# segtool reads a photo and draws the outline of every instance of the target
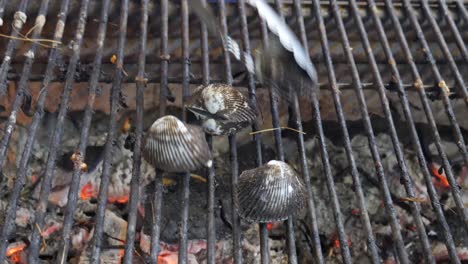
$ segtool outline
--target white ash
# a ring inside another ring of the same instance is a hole
[[[85,249],[86,246],[92,237],[91,233],[85,229],[80,227],[78,227],[73,230],[71,237],[71,244],[73,249],[77,251],[81,251]]]
[[[344,148],[327,140],[327,147],[331,168],[340,205],[341,212],[344,216],[345,230],[352,243],[353,259],[367,259],[366,252],[366,237],[358,214],[352,214],[358,209],[357,198],[353,188],[353,182]],[[357,135],[352,138],[351,143],[362,186],[365,196],[368,213],[378,239],[382,236],[391,237],[391,230],[389,225],[381,223],[388,223],[388,217],[382,202],[381,191],[367,137],[363,135]],[[394,198],[394,204],[401,227],[405,242],[418,244],[418,238],[413,218],[408,206],[404,208],[397,203],[409,204],[403,200],[408,197],[404,187],[400,182],[401,173],[394,153],[393,146],[390,136],[386,134],[377,134],[376,138],[383,167],[389,188]],[[331,243],[336,236],[337,232],[323,170],[318,139],[314,138],[305,142],[307,162],[310,171],[312,187],[318,220],[318,227],[320,234],[326,237],[325,243]],[[416,156],[412,150],[402,147],[409,174],[413,182],[416,197],[421,199],[422,218],[427,230],[435,229],[436,218],[431,206],[424,179]],[[283,144],[285,148],[285,154],[290,165],[300,172],[300,158],[297,152],[297,146],[294,141],[286,139]],[[419,247],[412,247],[410,254],[418,257],[417,251]],[[340,257],[335,256],[328,260],[332,261],[336,257],[338,261]],[[450,196],[448,202],[452,200],[450,192],[445,194]],[[442,189],[437,189],[439,193],[443,193]],[[306,222],[311,220],[306,218]]]

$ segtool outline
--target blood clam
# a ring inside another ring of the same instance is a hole
[[[269,222],[285,220],[289,217],[298,213],[304,206],[306,198],[306,190],[303,182],[294,170],[285,162],[275,160],[271,160],[266,164],[257,168],[245,171],[240,175],[236,191],[237,197],[237,201],[236,208],[239,215],[246,220],[252,222]]]
[[[194,113],[197,118],[201,120],[201,124],[205,132],[214,135],[223,135],[235,132],[252,124],[252,123],[257,117],[257,112],[247,97],[242,94],[241,92],[226,84],[211,84],[206,86],[200,86],[190,98],[186,106],[188,110]]]
[[[191,125],[185,124],[177,118],[171,115],[167,115],[158,119],[154,122],[145,136],[143,148],[143,156],[145,160],[156,168],[169,172],[178,172],[193,171],[204,166],[211,167],[212,163],[211,154],[203,132],[201,128]]]

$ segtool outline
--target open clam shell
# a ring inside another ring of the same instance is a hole
[[[224,84],[212,84],[199,87],[189,100],[186,107],[198,117],[202,122],[202,126],[207,133],[214,135],[222,135],[230,133],[248,126],[257,118],[257,112],[255,108],[251,103],[248,98],[239,91],[228,85]]]
[[[285,220],[289,217],[298,213],[304,206],[307,194],[304,183],[292,168],[284,162],[273,160],[260,167],[250,170],[245,171],[240,175],[236,191],[237,197],[236,209],[241,217],[250,222],[268,222]]]
[[[156,168],[169,172],[178,172],[193,171],[203,166],[211,167],[212,163],[211,154],[203,132],[199,127],[185,124],[174,116],[168,115],[158,119],[154,122],[145,136],[143,151],[143,156],[147,162],[151,164]]]

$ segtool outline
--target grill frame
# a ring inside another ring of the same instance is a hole
[[[379,34],[379,41],[383,47],[399,93],[414,150],[417,154],[431,201],[439,222],[452,263],[460,263],[450,230],[441,207],[413,120],[405,88],[403,84],[385,33],[379,15],[372,11],[376,5],[375,0],[367,0],[374,26]],[[384,195],[384,201],[391,223],[398,250],[399,262],[409,263],[381,161],[363,92],[363,86],[346,31],[345,22],[340,13],[338,1],[331,0],[330,7],[341,35],[343,47],[353,78],[353,87],[358,97],[366,131]],[[142,16],[139,49],[138,74],[135,80],[137,87],[137,111],[136,142],[134,150],[133,171],[131,186],[129,223],[125,248],[124,263],[132,263],[133,257],[140,172],[144,92],[147,81],[145,77],[145,56],[148,28],[149,0],[142,0],[141,11]],[[352,152],[349,135],[339,93],[341,88],[336,78],[319,0],[312,0],[315,22],[318,26],[323,54],[328,71],[328,77],[351,171],[361,211],[361,220],[366,228],[368,243],[373,261],[378,263],[379,257],[369,218],[365,209],[365,198]],[[68,66],[62,102],[59,111],[58,122],[51,139],[51,146],[36,217],[36,225],[43,227],[56,157],[63,131],[63,126],[78,61],[87,18],[89,0],[82,0],[72,57]],[[413,75],[414,82],[446,173],[457,206],[458,214],[462,216],[465,233],[468,229],[468,213],[464,207],[451,165],[444,150],[419,70],[412,57],[410,48],[393,5],[390,0],[385,0],[384,4],[391,19]],[[6,242],[13,227],[18,198],[26,176],[26,172],[39,123],[43,116],[43,109],[59,51],[55,45],[50,54],[38,106],[29,130],[29,137],[21,157],[20,164],[0,240]],[[129,0],[122,0],[121,21],[119,28],[119,45],[111,98],[111,110],[108,135],[105,148],[100,190],[108,190],[111,162],[112,145],[115,138],[121,88],[124,76],[123,68]],[[385,94],[386,88],[377,65],[356,1],[350,0],[350,16],[357,25],[380,96],[396,155],[401,169],[405,187],[409,197],[414,197],[413,189]],[[444,81],[411,2],[403,0],[403,4],[441,90],[442,100],[464,163],[468,166],[468,153],[449,95],[445,93]],[[311,108],[314,113],[314,121],[319,138],[324,174],[332,202],[343,262],[352,263],[341,211],[329,162],[318,99],[315,94],[311,99]],[[106,36],[109,0],[105,0],[101,16],[96,55],[82,130],[78,150],[84,159],[102,61],[103,47]],[[159,102],[161,116],[166,113],[169,80],[168,71],[170,56],[168,45],[169,34],[168,0],[161,0],[161,70]],[[34,57],[28,57],[24,65],[19,87],[0,147],[0,163],[4,162],[12,133],[16,125],[16,118],[27,89]],[[71,230],[81,174],[80,161],[75,166],[65,216],[58,262],[63,263],[67,257]],[[459,90],[468,106],[468,94],[460,72],[429,6],[429,1],[425,0],[420,3],[425,16],[432,25],[437,41],[446,57]],[[299,133],[297,138],[302,170],[309,193],[308,212],[312,220],[312,236],[314,240],[316,262],[324,263],[317,226],[315,209],[307,167],[303,135]],[[189,84],[194,83],[190,78],[189,23],[188,0],[181,0],[182,26],[183,103],[190,94]],[[180,244],[179,259],[180,263],[187,263],[187,234],[189,210],[189,184],[190,174],[186,172],[182,184],[181,201],[183,208],[179,236]],[[151,238],[152,243],[150,261],[157,264],[162,206],[162,175],[159,170],[156,174],[154,199],[156,216]],[[208,263],[215,263],[214,190],[215,170],[207,170],[208,185]],[[92,245],[92,263],[99,263],[103,231],[104,214],[107,203],[107,191],[100,191],[96,223],[95,238]],[[410,202],[427,262],[434,263],[418,204]],[[468,56],[460,33],[448,11],[445,1],[438,0],[439,6],[444,13],[464,60],[468,63]],[[210,83],[208,40],[207,28],[202,25],[201,32],[203,75],[201,83],[206,84]],[[241,38],[245,52],[251,53],[245,1],[240,0],[237,7],[241,17]],[[236,136],[232,134],[229,138],[232,188],[236,186],[239,173]],[[239,218],[233,208],[232,215],[235,263],[242,263],[242,256]],[[290,218],[286,223],[290,262],[297,264],[293,222]],[[34,229],[31,240],[29,261],[33,263],[37,260],[41,241],[40,229]],[[260,224],[260,231],[262,263],[269,263],[268,234],[265,224]],[[300,37],[306,47],[308,43],[299,0],[294,0],[294,13],[299,22]],[[10,60],[4,58],[0,71],[0,96],[4,96],[7,86],[6,81]],[[271,109],[274,127],[280,127],[277,96],[270,93]],[[229,56],[224,51],[225,82],[232,84],[231,64]],[[292,117],[298,129],[302,130],[299,104],[297,99],[292,108]],[[256,166],[262,165],[261,135],[257,133],[253,139],[257,151]],[[275,140],[279,160],[285,160],[280,130],[275,131]],[[221,25],[224,35],[228,33],[227,18],[223,1],[219,8]],[[252,100],[256,98],[256,87],[254,75],[248,74],[249,95]],[[11,58],[17,49],[18,40],[10,39],[4,56]],[[458,9],[464,20],[468,22],[467,10],[461,0],[456,0]],[[63,0],[61,22],[65,25],[70,1]],[[0,263],[4,261],[7,243],[0,243]],[[47,14],[49,0],[43,0],[39,14]],[[18,12],[26,12],[29,0],[22,0]],[[266,26],[262,21],[261,28],[264,43],[268,34]],[[0,19],[3,14],[5,1],[0,1]],[[282,1],[276,0],[276,7],[281,13]],[[33,32],[33,38],[40,36],[42,28]],[[35,53],[38,46],[34,42],[30,52]],[[18,37],[18,32],[12,30],[11,37]],[[53,40],[60,41],[62,37],[59,33]],[[253,132],[259,129],[258,124],[253,124]],[[208,136],[207,140],[212,147],[212,138]]]

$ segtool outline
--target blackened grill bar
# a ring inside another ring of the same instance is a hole
[[[423,71],[413,58],[414,49],[409,46],[396,6],[406,14],[426,57],[447,116],[463,164],[468,167],[468,156],[463,132],[457,119],[452,97],[461,98],[468,104],[468,96],[463,76],[468,60],[463,31],[459,27],[461,19],[468,21],[465,4],[461,1],[448,2],[441,0],[416,3],[406,0],[396,3],[389,1],[303,1],[271,1],[281,16],[285,13],[284,6],[291,7],[295,19],[299,36],[307,50],[311,42],[308,37],[309,27],[318,26],[319,40],[323,54],[318,64],[323,63],[328,75],[328,84],[321,84],[330,88],[342,137],[359,211],[360,220],[367,238],[368,254],[373,263],[380,263],[383,256],[379,250],[366,204],[366,190],[362,183],[363,175],[358,172],[340,91],[344,85],[354,89],[358,100],[364,129],[376,168],[385,207],[390,222],[392,241],[397,249],[396,258],[402,263],[411,263],[389,185],[388,178],[384,171],[364,92],[372,89],[377,92],[401,175],[401,182],[409,199],[416,199],[414,181],[408,169],[387,96],[390,89],[397,90],[411,140],[427,190],[451,263],[461,263],[453,232],[435,187],[429,162],[425,156],[411,110],[408,93],[417,92],[455,202],[456,215],[462,222],[463,237],[467,237],[468,216],[452,163],[448,157],[442,141],[426,89],[433,88],[421,76]],[[159,117],[168,113],[169,84],[182,83],[182,106],[190,94],[190,84],[200,83],[204,85],[217,81],[210,72],[210,44],[206,28],[203,24],[199,33],[190,26],[198,20],[189,16],[189,0],[180,1],[182,19],[173,19],[182,25],[180,33],[181,58],[171,59],[170,40],[173,36],[169,0],[162,0],[159,5],[147,0],[141,0],[137,13],[142,17],[139,28],[137,70],[135,77],[126,76],[123,58],[127,58],[127,20],[131,3],[127,0],[121,0],[119,9],[118,42],[114,76],[103,82],[113,82],[110,97],[110,114],[98,200],[98,209],[94,221],[94,239],[90,242],[92,263],[100,263],[103,247],[105,210],[107,206],[113,147],[117,134],[118,112],[120,108],[122,86],[127,82],[136,82],[136,127],[127,233],[123,263],[133,263],[141,258],[135,258],[140,178],[141,152],[143,129],[144,96],[147,83],[160,81],[159,90],[154,92],[154,103],[159,102]],[[71,57],[67,69],[56,125],[53,130],[48,157],[37,208],[29,248],[29,263],[38,262],[49,193],[59,151],[69,104],[80,58],[87,20],[91,19],[90,0],[82,0]],[[111,37],[106,38],[111,0],[105,0],[101,6],[97,43],[77,152],[82,158],[74,167],[56,262],[65,263],[69,260],[70,240],[82,174],[81,163],[85,158],[98,87],[105,55],[104,45]],[[45,74],[40,79],[43,85],[21,157],[15,182],[8,201],[8,209],[1,226],[0,264],[6,257],[6,250],[15,229],[15,216],[31,157],[36,134],[43,116],[49,87],[54,79],[54,72],[60,52],[56,45],[52,44]],[[342,262],[353,263],[344,217],[331,168],[319,100],[315,94],[311,99],[312,121],[316,129],[323,168],[323,176],[330,197]],[[241,40],[244,52],[251,53],[254,34],[251,30],[253,23],[259,28],[261,41],[266,45],[268,32],[265,22],[257,19],[244,0],[240,0],[235,4],[218,2],[220,23],[224,35],[236,33]],[[17,122],[19,111],[28,109],[22,104],[29,91],[28,83],[34,80],[33,66],[39,43],[33,42],[24,63],[15,95],[0,146],[0,162],[4,163]],[[322,247],[325,243],[317,223],[320,214],[314,203],[314,196],[303,134],[298,132],[296,139],[301,171],[308,191],[307,211],[313,255],[317,263],[326,263]],[[153,205],[149,262],[158,263],[162,230],[163,198],[162,172],[158,170],[154,182],[154,194],[150,194]],[[184,173],[180,191],[181,216],[178,238],[178,263],[188,263],[190,184],[190,173]],[[216,263],[215,192],[215,168],[206,169],[207,187],[207,263]],[[436,258],[433,254],[419,203],[409,200],[409,206],[419,240],[421,253],[426,263],[435,263]],[[160,76],[146,78],[149,70],[147,45],[153,36],[147,19],[157,14],[161,42],[159,51]],[[20,41],[20,27],[11,31],[0,72],[0,96],[4,96],[9,81],[16,79],[7,73]],[[255,77],[248,72],[246,79],[239,82],[234,81],[232,71],[235,66],[224,46],[221,62],[226,73],[222,82],[247,85],[252,102],[258,104]],[[338,82],[335,59],[331,52],[329,37],[338,34],[352,82],[345,84]],[[234,134],[229,136],[229,144],[232,205],[236,203],[235,191],[242,156],[238,156],[239,138]],[[243,263],[243,237],[240,219],[233,205],[231,213],[233,257],[235,263]],[[350,39],[352,35],[360,37],[365,56],[360,58],[365,61],[372,76],[372,83],[365,83],[357,63]],[[295,232],[298,228],[291,217],[284,225],[289,263],[301,263],[297,257]],[[269,232],[266,224],[259,224],[261,263],[270,263]],[[63,0],[53,41],[61,42],[70,5],[70,0]],[[191,34],[200,38],[201,58],[196,64],[201,64],[202,78],[192,77],[191,70],[197,68],[192,58]],[[390,22],[402,49],[404,62],[397,64],[395,60],[396,53],[390,45],[384,22]],[[304,107],[297,98],[290,107],[290,119],[296,130],[303,131],[301,112]],[[273,128],[281,128],[278,96],[269,90],[270,107]],[[432,47],[427,41],[430,37],[435,38],[445,57],[449,75],[442,72],[441,65],[434,57]],[[42,0],[32,39],[40,38],[42,29],[40,17],[48,13],[50,0]],[[255,167],[263,165],[262,134],[254,134],[251,139],[256,151]],[[277,158],[285,161],[285,150],[281,130],[273,131]],[[374,47],[375,37],[370,37],[371,28],[376,31],[386,62],[379,61]],[[404,84],[399,64],[410,67],[413,85]],[[327,32],[325,8],[330,8],[329,17],[337,27],[337,32]],[[302,13],[302,6],[311,6],[312,20],[307,23]],[[181,65],[182,77],[171,76],[170,66],[177,64]],[[453,39],[443,35],[439,20],[445,20]],[[389,85],[384,82],[383,67],[390,69],[393,80]],[[429,36],[417,14],[423,14],[433,33]],[[236,9],[240,16],[236,21],[228,15],[228,7]],[[22,0],[17,12],[26,13],[29,1]],[[449,44],[458,48],[462,59],[456,59]],[[370,19],[363,22],[362,9],[367,8]],[[2,18],[6,1],[0,1],[0,18]],[[213,150],[213,138],[207,134],[209,145]],[[260,130],[259,124],[253,123],[252,132]],[[453,80],[453,88],[448,88],[445,80]],[[388,12],[383,15],[376,10],[383,7]],[[230,28],[240,24],[239,34]],[[182,119],[187,120],[186,109],[182,110]],[[433,14],[433,9],[441,11],[441,15]],[[344,16],[342,7],[348,11]]]
[[[89,136],[89,132],[91,124],[93,112],[93,108],[96,98],[96,92],[98,84],[98,77],[100,72],[106,34],[106,29],[108,21],[108,13],[110,0],[105,0],[103,3],[98,32],[96,55],[95,58],[93,72],[90,79],[88,98],[88,100],[83,121],[83,127],[81,131],[80,142],[78,150],[81,157],[81,162],[86,158],[86,148],[88,144]],[[81,164],[77,164],[72,177],[68,199],[67,207],[65,213],[63,230],[61,238],[61,245],[58,256],[57,263],[66,263],[70,244],[71,229],[73,224],[73,218],[76,207],[78,197],[80,182],[80,178],[82,175]]]
[[[133,169],[134,167],[131,183],[129,216],[125,250],[123,263],[133,263],[135,244],[137,219],[139,199],[140,197],[139,190],[141,182],[141,157],[142,159],[141,151],[143,128],[144,92],[147,82],[145,74],[146,50],[146,46],[148,30],[148,8],[149,0],[143,0],[141,3],[141,12],[142,18],[140,23],[141,25],[141,38],[139,48],[139,65],[136,86],[137,84],[137,95],[136,99],[137,103],[136,124],[136,135],[133,153],[134,153],[133,160]]]
[[[41,94],[38,100],[38,105],[28,132],[28,140],[22,153],[18,171],[14,187],[10,198],[8,211],[4,219],[0,240],[0,262],[4,262],[8,238],[13,229],[14,221],[17,205],[23,185],[25,181],[26,173],[32,150],[35,139],[37,129],[43,115],[43,109],[48,91],[48,89],[46,88]],[[49,62],[47,66],[46,73],[47,76],[52,76],[52,72],[55,67],[55,61],[58,54],[57,47],[53,47],[49,58]],[[61,16],[59,22],[65,24],[68,11],[68,1],[63,1],[60,11]],[[43,87],[47,87],[49,84],[50,78],[46,77],[43,82]],[[60,41],[62,38],[62,34],[57,33],[54,38],[55,41]],[[5,134],[2,142],[9,136]],[[59,23],[57,23],[57,30],[59,30]],[[3,161],[0,165],[3,169]],[[3,177],[0,177],[0,181],[2,181]],[[7,149],[7,143],[5,147]],[[10,132],[6,131],[7,134]]]
[[[431,201],[438,201],[438,196],[431,180],[431,176],[426,163],[421,147],[419,137],[413,122],[413,119],[408,101],[407,95],[402,86],[400,74],[395,64],[389,63],[390,68],[396,80],[396,84],[400,92],[402,105],[407,123],[411,131],[411,136],[412,144],[418,154],[419,161],[421,170],[424,175],[425,182],[428,188]],[[451,234],[439,203],[433,202],[434,211],[436,212],[438,220],[443,229],[447,247],[453,263],[458,263],[457,259],[456,252]],[[385,51],[388,61],[393,61],[393,55],[388,43],[381,21],[373,11],[372,14],[380,39]],[[374,0],[369,0],[371,11],[375,5]],[[421,206],[415,203],[412,206],[417,208],[415,209],[419,211]],[[409,191],[413,191],[411,187]]]

